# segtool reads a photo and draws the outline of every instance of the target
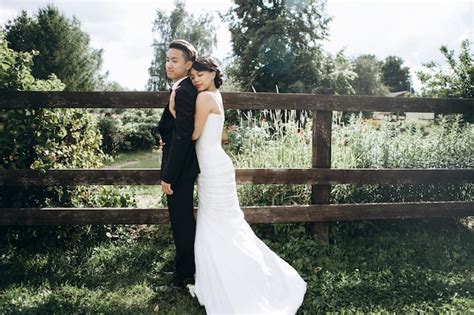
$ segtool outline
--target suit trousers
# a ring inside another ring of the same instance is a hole
[[[175,279],[182,282],[184,279],[194,277],[195,269],[194,246],[196,227],[196,222],[193,209],[193,198],[194,184],[196,177],[192,178],[180,178],[176,184],[171,186],[173,193],[172,195],[167,195],[168,208],[171,227],[176,248],[175,267]]]

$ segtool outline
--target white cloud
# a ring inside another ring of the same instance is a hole
[[[404,59],[405,65],[411,68],[415,87],[419,88],[419,83],[413,72],[422,69],[421,64],[433,60],[443,65],[445,62],[439,50],[442,45],[446,45],[451,49],[458,51],[461,41],[466,38],[473,39],[473,4],[469,1],[427,1],[420,0],[414,1],[360,1],[354,2],[330,0],[327,7],[328,13],[334,17],[330,29],[331,33],[330,40],[324,46],[328,51],[335,52],[346,47],[346,53],[353,56],[369,53],[376,55],[380,60],[390,55],[395,55]]]
[[[400,56],[413,71],[421,69],[421,63],[433,60],[443,64],[444,60],[439,50],[440,46],[445,44],[451,49],[458,50],[461,40],[465,38],[473,39],[473,23],[474,11],[472,1],[436,0],[329,0],[327,4],[328,13],[335,17],[330,26],[330,41],[325,43],[323,47],[329,51],[334,52],[346,47],[346,54],[353,55],[371,53],[382,59],[389,55]],[[109,70],[109,79],[114,80],[132,89],[143,90],[148,77],[147,71],[152,57],[152,23],[157,9],[172,10],[174,1],[130,0],[110,0],[92,1],[70,0],[57,0],[51,2],[69,17],[75,16],[81,21],[83,30],[90,34],[93,48],[103,48],[104,70]],[[18,15],[21,9],[25,9],[33,15],[38,9],[47,5],[52,0],[0,0],[0,23],[2,24]],[[213,11],[227,12],[231,4],[231,0],[187,0],[187,9],[194,14]],[[220,21],[218,33],[218,45],[214,55],[221,60],[229,54],[231,49],[230,35],[225,24]]]

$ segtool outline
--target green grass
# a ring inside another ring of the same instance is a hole
[[[121,153],[113,158],[113,161],[108,161],[104,167],[111,168],[160,168],[161,164],[161,150],[148,150],[146,151],[142,151]],[[163,194],[160,185],[138,185],[134,186],[128,186],[130,191],[132,191],[136,199],[138,208],[155,208],[164,206],[162,202]]]
[[[150,159],[139,161],[135,164],[133,164],[127,167],[134,168],[159,168],[161,164],[160,163],[156,158],[150,158]]]
[[[148,150],[146,151],[142,151],[121,153],[113,157],[113,161],[109,161],[106,163],[106,167],[131,168],[159,168],[161,164],[161,150]]]
[[[303,305],[297,314],[314,314],[324,312],[469,312],[474,310],[474,235],[473,231],[451,220],[407,220],[403,221],[374,221],[366,224],[364,228],[353,229],[357,222],[333,224],[331,245],[317,242],[311,238],[311,224],[252,225],[255,231],[275,252],[297,269],[309,286]],[[66,313],[153,314],[158,306],[161,314],[205,314],[197,301],[184,291],[177,292],[165,287],[172,279],[174,248],[168,226],[142,226],[124,226],[111,232],[111,238],[86,242],[56,241],[53,247],[39,235],[34,242],[22,243],[21,239],[12,239],[0,248],[2,276],[0,280],[0,309],[7,314],[61,314]]]

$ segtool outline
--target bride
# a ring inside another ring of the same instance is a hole
[[[307,285],[294,268],[282,259],[256,236],[244,218],[244,214],[240,208],[236,190],[235,171],[232,161],[221,146],[221,138],[224,121],[224,109],[221,95],[218,89],[222,82],[222,74],[211,58],[196,58],[190,73],[191,79],[199,94],[196,101],[195,128],[192,136],[196,143],[196,151],[201,171],[197,179],[199,197],[195,241],[194,245],[196,270],[194,285],[188,283],[187,287],[193,297],[197,297],[199,303],[205,307],[207,314],[295,314],[303,301]]]

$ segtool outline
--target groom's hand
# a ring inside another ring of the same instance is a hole
[[[171,188],[171,184],[167,183],[162,180],[161,182],[161,186],[164,193],[168,195],[172,195],[173,193],[173,192]]]

